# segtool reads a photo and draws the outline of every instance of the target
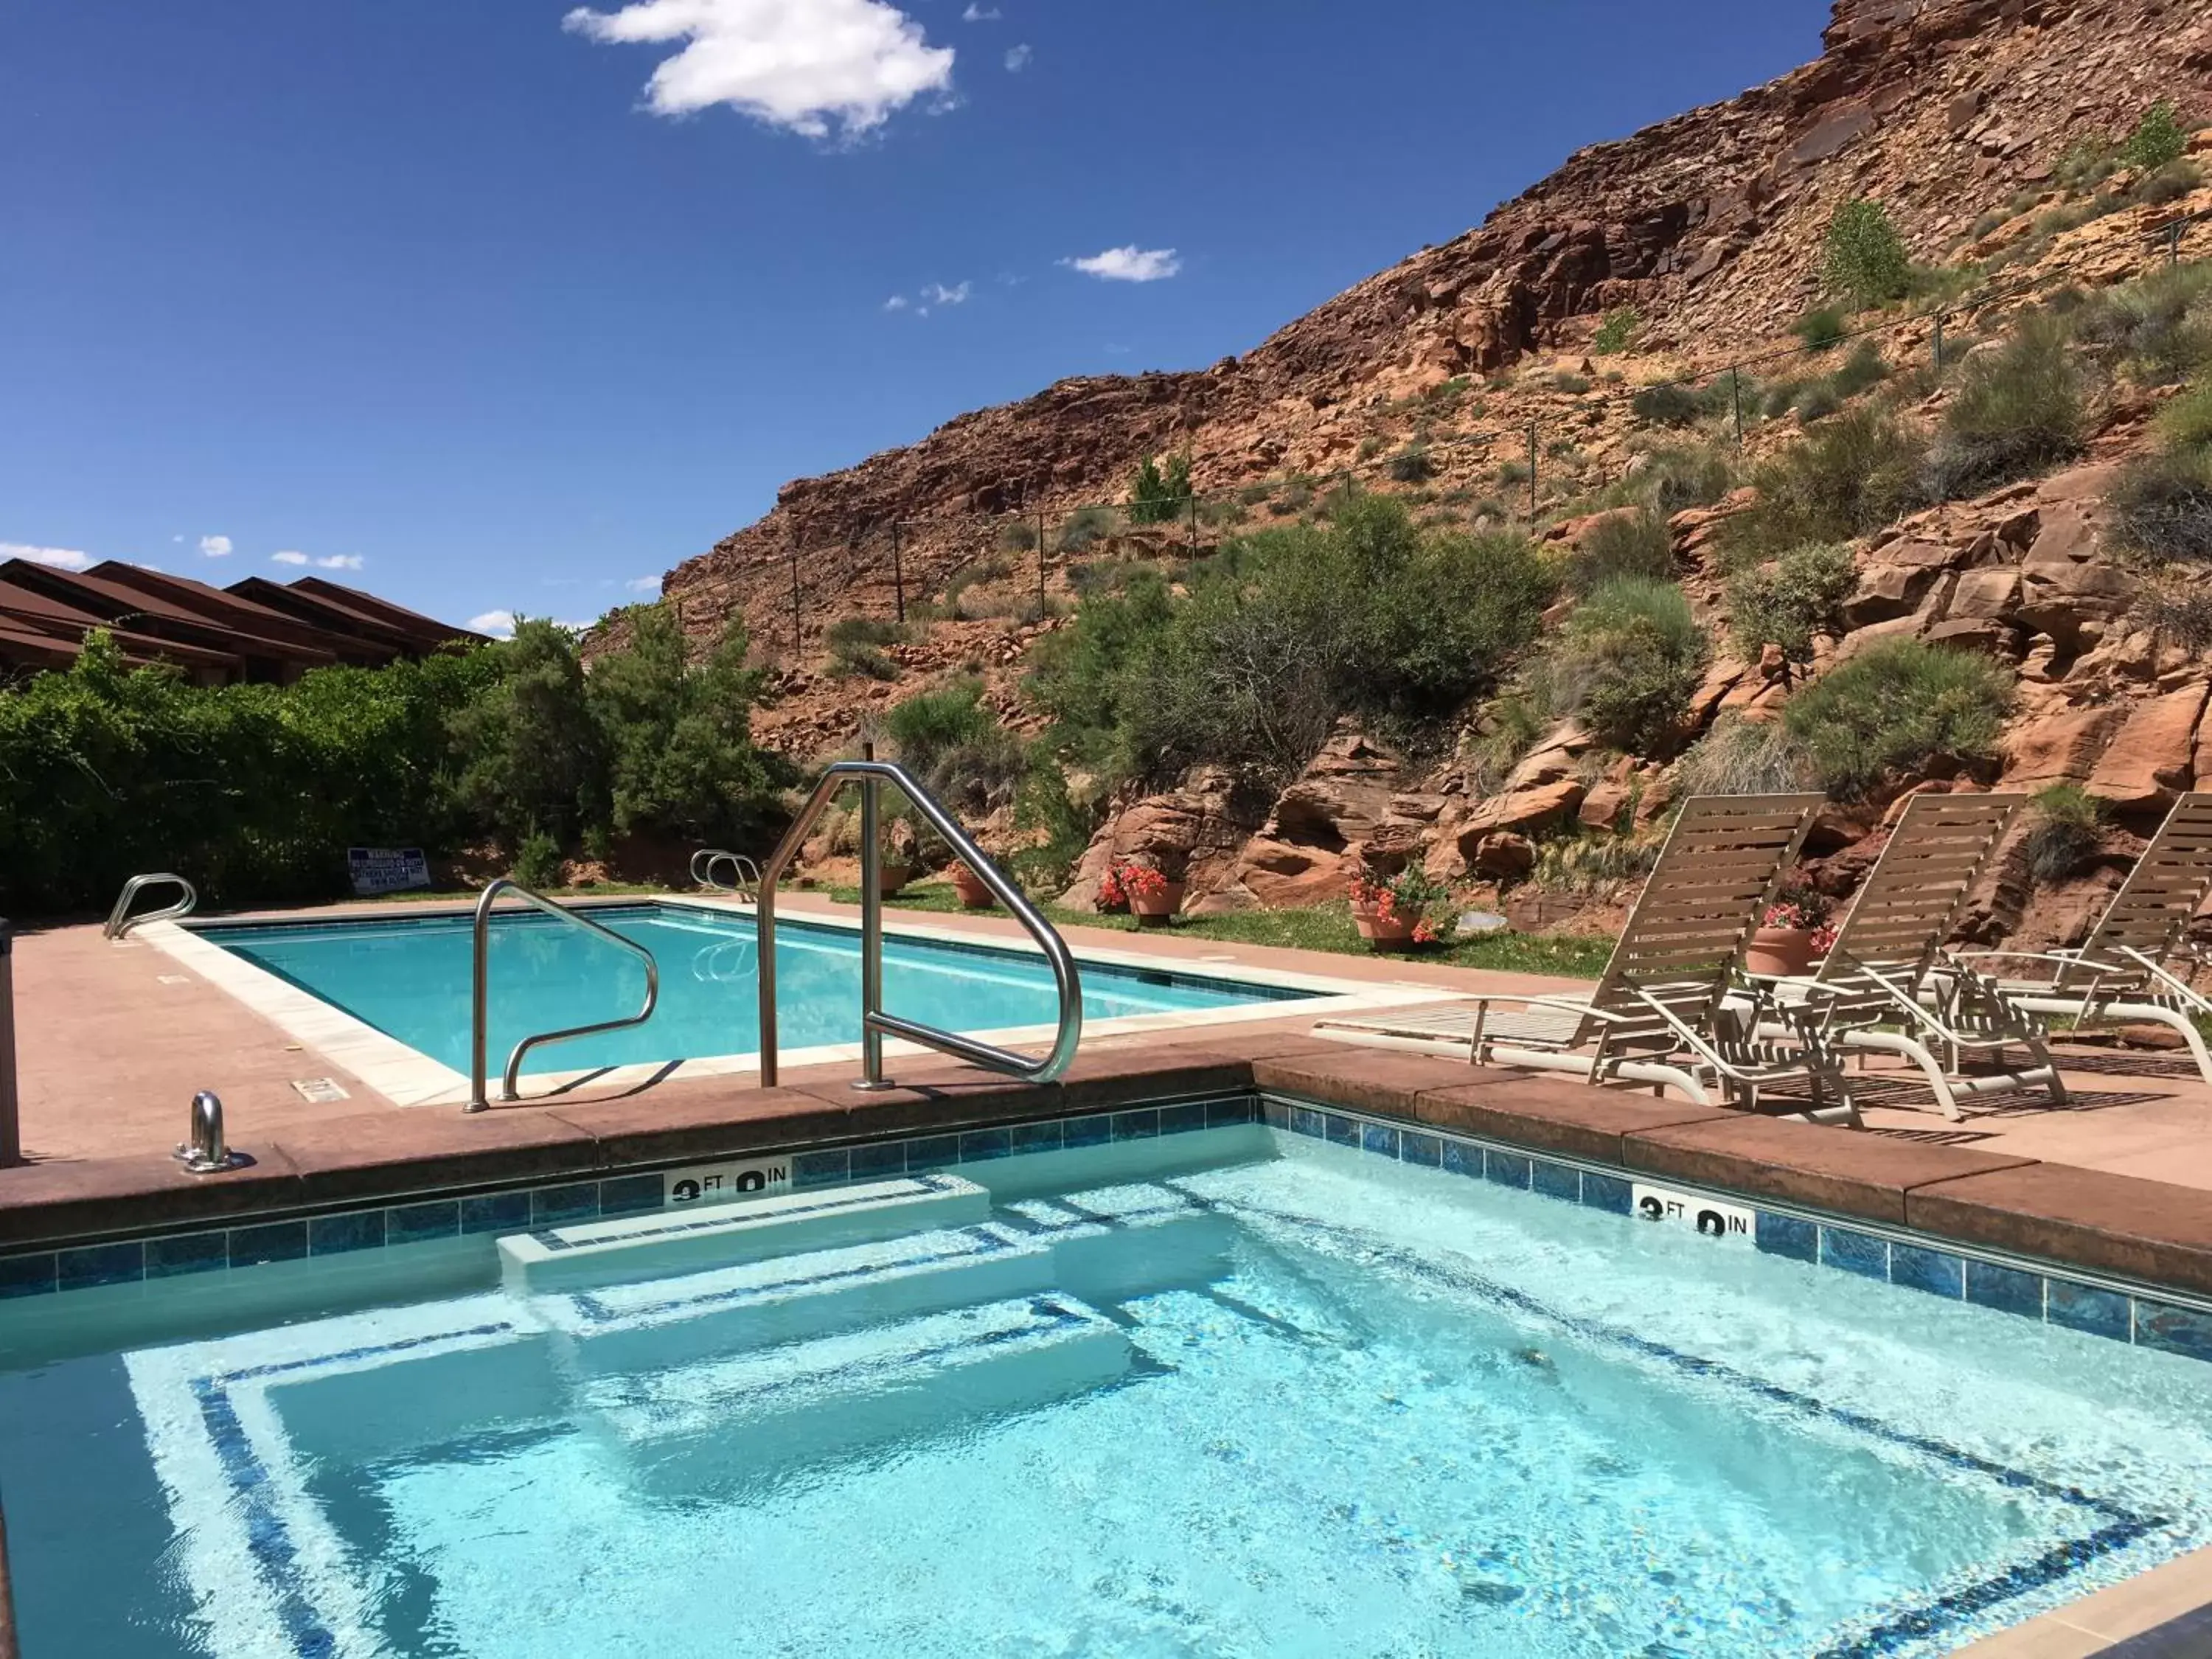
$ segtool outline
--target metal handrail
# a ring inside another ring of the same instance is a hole
[[[474,915],[471,1095],[465,1110],[472,1113],[487,1110],[487,1066],[489,920],[496,899],[508,892],[548,915],[573,923],[640,957],[646,966],[647,987],[644,1005],[636,1015],[532,1035],[518,1042],[508,1057],[502,1079],[501,1100],[507,1103],[519,1099],[517,1083],[523,1058],[537,1046],[643,1024],[656,1010],[659,991],[658,961],[647,947],[526,888],[507,877],[493,880],[479,899]]]
[[[759,865],[747,856],[718,848],[702,848],[694,853],[690,861],[690,872],[694,884],[715,890],[732,892],[743,896],[746,893],[748,872],[751,891],[757,892],[762,880]],[[737,880],[729,884],[717,881],[713,875],[716,866],[726,861],[732,866]]]
[[[152,921],[175,920],[191,914],[197,906],[198,894],[191,883],[180,876],[166,872],[135,875],[125,884],[103,928],[103,937],[111,940],[121,939],[138,927]],[[134,917],[127,915],[130,905],[146,887],[165,883],[173,884],[181,890],[182,897],[167,906]]]
[[[766,865],[756,899],[759,950],[760,1066],[762,1086],[775,1087],[779,1075],[775,941],[776,889],[783,873],[830,801],[849,781],[861,783],[862,938],[862,1078],[855,1088],[876,1091],[891,1086],[883,1073],[883,1039],[886,1035],[905,1038],[990,1070],[1032,1082],[1050,1082],[1065,1073],[1075,1057],[1082,1030],[1081,987],[1076,963],[1064,940],[1027,898],[983,854],[953,817],[898,765],[873,759],[871,749],[866,758],[832,763]],[[882,896],[880,884],[879,789],[885,781],[896,786],[1038,944],[1053,971],[1059,999],[1057,1036],[1049,1054],[1041,1060],[884,1012],[882,1006]]]

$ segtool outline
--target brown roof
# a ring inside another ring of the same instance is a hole
[[[489,643],[488,636],[446,623],[356,588],[312,575],[301,578],[289,585],[289,590],[365,612],[392,626],[435,643],[458,641],[467,643]]]

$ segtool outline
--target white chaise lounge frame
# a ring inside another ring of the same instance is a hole
[[[2050,971],[2036,980],[2007,971],[1993,977],[1995,987],[2013,1006],[2036,1014],[2071,1020],[2076,1025],[2139,1022],[2166,1025],[2179,1033],[2206,1082],[2212,1083],[2212,1056],[2197,1021],[2212,1018],[2212,1001],[2168,964],[2183,957],[2194,969],[2200,960],[2186,942],[2186,931],[2212,891],[2212,791],[2185,793],[2178,799],[2083,944],[2076,949],[2040,952],[1998,950],[1955,953],[1952,960],[1963,971],[1984,962],[2043,963]]]
[[[1773,1041],[1772,1028],[1809,1028],[1811,1011],[1776,1010],[1760,1003],[1758,1018],[1747,1021],[1726,1010],[1735,963],[1799,851],[1822,796],[1807,794],[1695,797],[1682,807],[1597,987],[1587,996],[1505,993],[1413,1015],[1319,1022],[1315,1030],[1382,1046],[1464,1048],[1472,1062],[1569,1072],[1594,1085],[1627,1083],[1674,1088],[1696,1104],[1713,1104],[1715,1096],[1756,1109],[1762,1091],[1785,1084],[1806,1085],[1814,1096],[1808,1117],[1856,1121],[1840,1067],[1829,1050],[1808,1034],[1788,1044]]]
[[[2039,1088],[2055,1105],[2067,1097],[2040,1024],[1982,974],[1955,962],[1939,973],[1943,945],[1955,929],[1972,891],[2027,798],[2019,795],[1926,793],[1909,799],[1875,866],[1863,882],[1827,954],[1814,975],[1774,982],[1777,1000],[1817,1010],[1824,1040],[1844,1048],[1896,1054],[1918,1066],[1947,1118],[1961,1121],[1960,1097]],[[2003,1070],[2005,1053],[2014,1046],[2025,1051],[2028,1066]],[[1967,1057],[1996,1061],[1996,1068],[1965,1074]]]

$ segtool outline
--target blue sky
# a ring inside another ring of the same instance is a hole
[[[319,568],[455,621],[504,610],[586,620],[769,508],[778,485],[915,439],[959,411],[1025,395],[1064,375],[1200,366],[1239,350],[1372,271],[1462,230],[1580,146],[1741,90],[1817,53],[1820,0],[1392,0],[1366,7],[1303,0],[660,0],[574,12],[561,0],[27,0],[0,13],[0,98],[11,132],[0,157],[0,550],[135,560],[218,581]]]

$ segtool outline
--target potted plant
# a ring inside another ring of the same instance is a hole
[[[1130,908],[1140,927],[1156,927],[1167,926],[1182,904],[1186,884],[1152,867],[1132,864],[1124,868],[1120,879]]]
[[[951,868],[951,879],[963,908],[972,911],[990,908],[995,902],[991,890],[966,862],[956,862]]]
[[[1399,950],[1434,943],[1438,936],[1430,913],[1449,899],[1450,890],[1415,865],[1387,878],[1370,867],[1353,878],[1351,886],[1352,910],[1357,930],[1376,951]]]
[[[1119,860],[1112,860],[1100,879],[1096,901],[1096,908],[1102,914],[1115,914],[1127,911],[1128,896],[1124,876],[1129,866]]]
[[[1750,975],[1763,977],[1794,977],[1808,973],[1815,957],[1823,954],[1834,938],[1834,930],[1827,927],[1828,900],[1808,887],[1785,888],[1766,911],[1745,948],[1744,969]]]

